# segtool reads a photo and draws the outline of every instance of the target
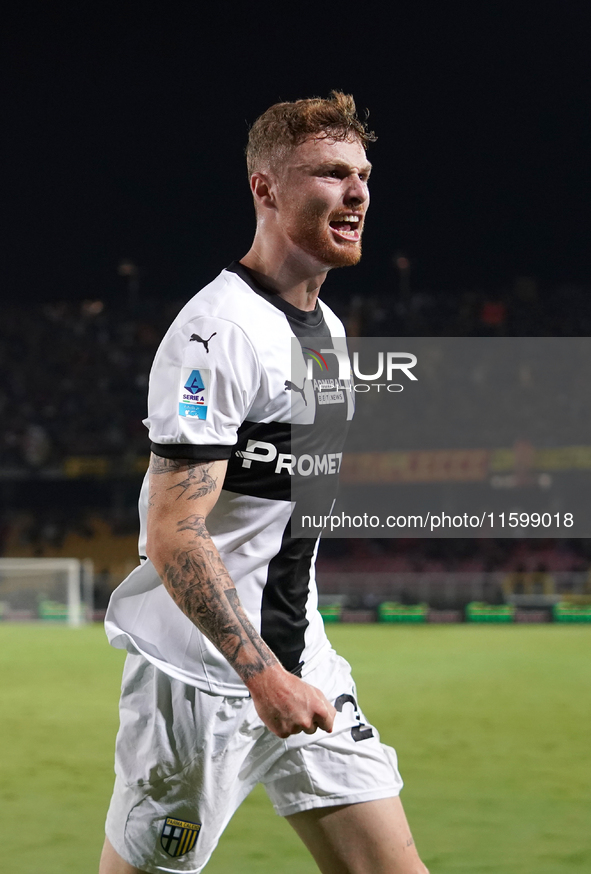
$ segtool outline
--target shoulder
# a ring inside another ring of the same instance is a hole
[[[177,329],[197,318],[220,318],[243,327],[282,317],[280,312],[252,289],[239,275],[231,270],[224,269],[215,279],[194,295],[181,310],[171,326],[172,331]]]
[[[251,291],[244,283],[240,283],[239,278],[227,270],[223,270],[216,278],[201,289],[188,301],[180,311],[170,327],[170,331],[174,332],[196,319],[201,318],[220,318],[238,322],[242,311],[252,305],[256,296]]]
[[[204,287],[185,304],[169,328],[163,342],[173,341],[181,337],[190,336],[194,329],[200,335],[199,325],[205,330],[219,329],[226,335],[240,335],[256,346],[260,341],[261,337],[277,328],[279,322],[285,322],[285,316],[252,289],[238,275],[230,270],[224,269],[214,280]]]

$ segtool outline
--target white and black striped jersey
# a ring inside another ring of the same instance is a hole
[[[339,379],[338,356],[325,354],[328,348],[346,349],[342,322],[320,301],[313,312],[303,312],[259,285],[245,266],[235,262],[187,303],[168,330],[156,355],[150,376],[147,425],[153,453],[163,457],[202,460],[228,459],[227,473],[217,502],[206,523],[252,623],[288,671],[305,674],[328,646],[317,604],[314,563],[319,538],[292,537],[290,520],[295,507],[312,494],[314,507],[329,512],[334,499],[347,425],[354,412],[350,382]],[[249,693],[227,661],[174,603],[145,553],[148,472],[140,494],[140,555],[142,562],[113,594],[106,617],[106,631],[113,646],[141,652],[162,671],[212,693],[241,696]]]

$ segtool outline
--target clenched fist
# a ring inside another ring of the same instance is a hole
[[[273,733],[282,738],[302,732],[312,734],[319,728],[331,733],[336,710],[320,690],[289,673],[278,664],[267,668],[248,681],[247,685],[257,712],[262,721]]]

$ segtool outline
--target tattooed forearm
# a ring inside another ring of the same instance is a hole
[[[178,523],[178,531],[192,531],[198,543],[194,548],[175,550],[171,561],[165,564],[163,578],[166,586],[176,603],[203,633],[211,640],[241,677],[245,681],[277,662],[248,619],[241,604],[236,590],[205,528],[203,516],[194,515]]]
[[[262,639],[250,622],[243,609],[238,596],[237,590],[233,587],[225,591],[226,598],[233,608],[235,613],[239,617],[244,630],[253,647],[259,654],[265,665],[275,664],[277,660],[264,643]]]
[[[176,553],[173,561],[164,567],[164,580],[170,593],[178,605],[202,632],[211,640],[245,682],[268,666],[276,663],[276,659],[265,646],[240,605],[237,593],[225,569],[212,567],[213,552],[201,548]]]
[[[227,463],[219,461],[194,461],[190,459],[166,459],[153,455],[149,470],[157,476],[150,477],[150,510],[148,516],[148,552],[168,592],[182,611],[219,650],[246,683],[268,667],[280,664],[250,622],[240,602],[238,594],[206,527],[206,516],[215,503],[219,478],[223,479]],[[189,515],[185,501],[191,501],[195,512]]]

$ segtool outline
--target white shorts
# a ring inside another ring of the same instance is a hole
[[[174,679],[154,667],[140,655],[128,655],[124,670],[120,710],[121,724],[116,743],[115,789],[107,817],[106,832],[113,847],[125,861],[147,872],[201,872],[233,814],[257,783],[263,783],[277,814],[285,816],[317,807],[355,803],[399,795],[402,785],[394,749],[380,743],[378,731],[367,723],[359,707],[349,664],[332,650],[304,679],[321,690],[338,709],[332,734],[318,729],[314,735],[298,734],[282,740],[269,731],[259,719],[251,699],[212,695]]]

